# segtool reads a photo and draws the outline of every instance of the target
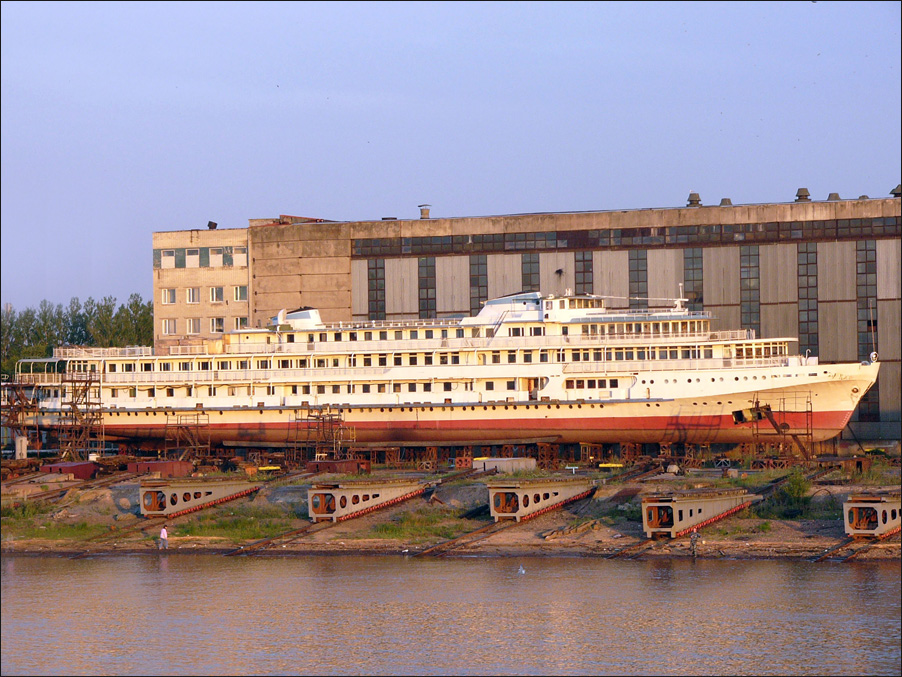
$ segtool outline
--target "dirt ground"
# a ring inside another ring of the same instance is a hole
[[[444,556],[492,556],[609,557],[624,549],[623,556],[656,557],[692,557],[690,539],[686,537],[628,549],[646,541],[638,511],[642,495],[666,488],[667,484],[601,486],[596,496],[526,521],[471,544],[456,549]],[[378,537],[374,530],[378,524],[396,520],[406,511],[418,511],[454,525],[461,534],[492,523],[488,514],[469,521],[460,520],[461,511],[487,503],[488,493],[484,483],[439,485],[430,501],[420,497],[297,538],[254,551],[254,556],[369,554],[415,555],[448,539],[435,537],[404,540]],[[148,523],[138,511],[138,482],[132,481],[65,497],[46,519],[59,523],[101,525],[109,529],[109,537],[91,540],[22,539],[11,536],[4,517],[2,552],[51,556],[94,556],[104,554],[157,553],[160,522]],[[814,559],[845,540],[843,520],[763,520],[740,513],[700,529],[695,556],[699,558],[772,559]],[[307,484],[264,488],[254,495],[212,508],[224,516],[243,506],[280,507],[290,516],[306,508]],[[227,553],[251,544],[227,539],[181,535],[181,526],[197,518],[198,512],[168,520],[169,554]],[[902,541],[899,534],[869,546],[859,540],[830,554],[830,558],[843,558],[860,549],[857,560],[898,559],[902,556]],[[812,501],[832,501],[839,506],[849,494],[876,488],[843,485],[814,487]],[[295,517],[288,521],[288,529],[298,529],[310,524],[309,520]],[[622,490],[631,486],[639,493],[621,503]]]

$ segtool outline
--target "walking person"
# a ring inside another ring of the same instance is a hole
[[[168,533],[165,525],[161,528],[159,544],[159,549],[168,549]]]

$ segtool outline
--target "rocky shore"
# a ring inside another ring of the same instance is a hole
[[[594,499],[556,510],[447,553],[444,557],[502,557],[525,556],[559,557],[718,558],[751,559],[815,559],[829,552],[827,562],[853,557],[857,561],[902,559],[902,540],[898,534],[878,542],[856,541],[829,553],[846,538],[842,519],[760,519],[745,511],[702,528],[694,547],[688,538],[658,541],[647,545],[640,518],[636,519],[641,494],[666,488],[666,483],[640,485],[630,502],[618,503],[613,499],[623,487],[601,487]],[[414,555],[449,539],[423,531],[396,538],[380,537],[379,524],[396,523],[411,511],[462,534],[490,523],[490,517],[462,521],[459,513],[485,501],[485,485],[474,483],[438,487],[429,501],[419,498],[263,548],[249,549],[248,556]],[[94,534],[108,530],[101,538],[41,538],[40,526],[24,535],[7,517],[3,517],[2,554],[40,556],[79,557],[136,554],[158,556],[159,523],[143,531],[144,519],[136,511],[137,484],[124,483],[107,488],[90,490],[43,517],[51,524],[92,525]],[[244,511],[280,509],[286,516],[281,531],[303,528],[310,521],[296,516],[306,497],[306,485],[262,488],[255,496],[212,508],[225,518]],[[250,545],[254,542],[226,536],[196,536],[188,526],[199,517],[197,512],[170,520],[167,555],[227,554]],[[827,485],[814,488],[812,500],[840,506],[848,495],[865,488],[846,485]]]

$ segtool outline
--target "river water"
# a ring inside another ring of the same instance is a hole
[[[14,556],[2,557],[2,675],[266,675],[331,674],[416,675],[899,675],[902,668],[902,631],[900,627],[900,562],[827,563],[711,560],[609,560],[593,558],[410,558],[394,556],[231,557],[161,553],[79,559]]]

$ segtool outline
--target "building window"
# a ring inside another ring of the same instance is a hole
[[[200,266],[200,249],[187,249],[185,253],[185,268],[196,268]]]
[[[856,276],[858,355],[861,361],[869,360],[870,353],[876,350],[876,340],[878,332],[877,299],[877,269],[876,240],[863,240],[856,243]],[[880,422],[878,381],[865,394],[858,406],[858,420],[865,422]]]
[[[233,266],[247,267],[247,247],[243,246],[237,246],[233,248]]]
[[[373,320],[384,320],[386,317],[385,302],[385,274],[384,259],[371,259],[367,261],[368,271],[368,319]]]
[[[684,250],[684,296],[688,301],[688,309],[695,311],[701,311],[703,308],[703,250],[700,248],[688,248]]]
[[[209,249],[209,263],[210,267],[223,267],[223,247],[215,247]]]
[[[798,243],[797,248],[798,311],[798,320],[799,328],[798,333],[800,353],[804,354],[809,352],[817,355],[819,350],[818,331],[818,282],[817,259],[817,243]]]
[[[248,317],[235,317],[234,320],[234,329],[239,330],[244,329],[248,327]]]
[[[188,304],[200,304],[200,288],[188,288],[186,291],[186,300]]]
[[[436,317],[436,292],[435,257],[422,257],[418,259],[418,288],[419,318],[423,319]]]
[[[532,253],[525,253],[521,255],[521,265],[522,291],[539,291],[540,287],[540,277],[539,254],[531,252]]]
[[[760,284],[759,261],[759,247],[755,245],[740,246],[740,300],[741,326],[755,331],[757,336],[760,332]]]
[[[210,325],[210,329],[211,333],[223,333],[224,329],[224,318],[220,317],[215,318],[211,318]]]
[[[594,293],[593,273],[593,253],[590,251],[579,251],[575,253],[575,290],[576,294],[590,294]]]
[[[478,314],[488,297],[488,290],[487,259],[486,255],[470,255],[469,260],[470,290],[470,312],[473,317]]]
[[[163,305],[170,305],[176,303],[176,290],[173,288],[161,289],[162,297],[161,301]]]
[[[176,268],[175,257],[175,250],[171,249],[169,250],[162,250],[161,255],[161,268],[166,269]]]
[[[176,332],[176,319],[167,319],[162,321],[162,335],[174,335]]]
[[[244,285],[234,287],[234,300],[238,302],[247,302],[247,287],[248,286]]]
[[[648,308],[648,284],[647,261],[647,250],[631,249],[629,253],[629,308],[636,310]]]
[[[210,301],[213,303],[220,303],[224,301],[223,287],[210,287]]]
[[[186,322],[187,324],[187,334],[199,334],[201,330],[201,322],[200,318],[188,318]]]

